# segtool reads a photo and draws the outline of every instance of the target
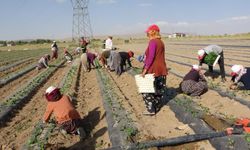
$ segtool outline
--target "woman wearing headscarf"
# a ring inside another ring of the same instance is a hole
[[[230,89],[237,89],[238,85],[239,81],[240,82],[244,85],[244,89],[249,90],[250,90],[250,68],[245,68],[244,66],[240,65],[233,65],[231,68],[232,72],[231,73],[232,78],[231,81],[234,82],[230,85]]]
[[[198,49],[198,54],[199,64],[201,67],[203,63],[207,64],[209,68],[209,72],[213,73],[213,66],[218,62],[220,69],[220,73],[222,82],[226,81],[225,75],[224,60],[224,56],[222,47],[221,47],[217,45],[208,45],[208,46],[199,50]]]
[[[186,94],[190,95],[191,96],[199,96],[204,93],[208,90],[208,86],[204,76],[201,72],[200,67],[197,65],[193,65],[191,70],[184,76],[183,80],[180,85],[181,90]]]
[[[147,48],[145,52],[146,59],[145,59],[142,73],[142,77],[143,77],[147,74],[154,74],[155,81],[154,79],[154,81],[155,93],[142,93],[143,99],[145,103],[147,109],[148,110],[142,114],[149,115],[153,115],[157,113],[160,109],[162,107],[163,101],[163,94],[165,93],[166,83],[167,69],[165,61],[165,46],[162,40],[161,41],[160,31],[159,27],[156,25],[152,25],[147,28],[146,32],[149,39],[148,47]]]

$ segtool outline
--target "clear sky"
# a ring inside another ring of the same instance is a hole
[[[136,34],[143,34],[149,24],[155,24],[159,25],[162,33],[183,32],[197,34],[225,34],[250,32],[250,0],[89,0],[88,9],[92,28],[94,36],[105,35]],[[0,0],[0,40],[14,40],[23,39],[46,38],[56,38],[54,39],[70,38],[72,34],[73,9],[70,0]]]

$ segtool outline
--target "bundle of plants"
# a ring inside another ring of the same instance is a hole
[[[218,55],[213,52],[212,52],[208,54],[207,54],[204,59],[204,62],[209,65],[212,66],[216,59]]]

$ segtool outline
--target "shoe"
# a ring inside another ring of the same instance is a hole
[[[77,134],[81,137],[80,138],[81,141],[85,139],[86,138],[86,134],[85,130],[81,127],[80,126],[77,130]]]
[[[154,112],[145,111],[141,114],[146,115],[152,116],[156,114],[155,112]]]

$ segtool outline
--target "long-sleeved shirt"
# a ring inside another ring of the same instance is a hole
[[[90,63],[94,63],[93,62],[96,57],[96,55],[92,53],[88,52],[87,53],[87,58]]]
[[[198,82],[200,80],[205,80],[205,78],[200,75],[199,72],[193,69],[192,69],[184,76],[183,81],[188,80],[192,80],[196,82]]]
[[[75,119],[80,119],[80,115],[79,114],[75,109],[71,103],[69,97],[64,95],[63,95],[61,99],[57,101],[49,101],[47,105],[46,111],[43,118],[45,122],[48,122],[52,113],[53,112],[57,122],[60,124],[61,124],[67,121]]]
[[[157,77],[161,76],[165,76],[169,73],[167,73],[167,68],[165,60],[165,48],[164,44],[161,39],[150,39],[148,47],[145,53],[146,58],[144,62],[144,68],[147,69],[147,73],[154,73],[154,76]]]
[[[131,68],[132,67],[129,54],[127,53],[129,52],[119,52],[119,53],[121,57],[121,61],[122,65],[126,65],[126,60],[128,64]]]
[[[246,68],[246,73],[241,76],[238,82],[235,83],[241,82],[244,84],[244,88],[247,90],[250,90],[250,68]],[[231,79],[235,82],[235,77],[234,77]]]
[[[150,69],[149,68],[152,64],[154,60],[157,47],[157,44],[155,40],[150,40],[148,47],[148,55],[146,55],[146,58],[144,64],[145,64],[144,68],[146,69]]]
[[[48,67],[48,60],[44,57],[40,58],[40,60],[38,62],[38,66],[41,66]]]
[[[223,51],[222,47],[221,47],[217,45],[210,45],[208,46],[204,48],[203,48],[206,54],[208,54],[212,52],[213,52],[217,55],[221,55],[219,54]]]
[[[105,42],[105,49],[110,50],[111,50],[113,46],[112,39],[108,38]]]

